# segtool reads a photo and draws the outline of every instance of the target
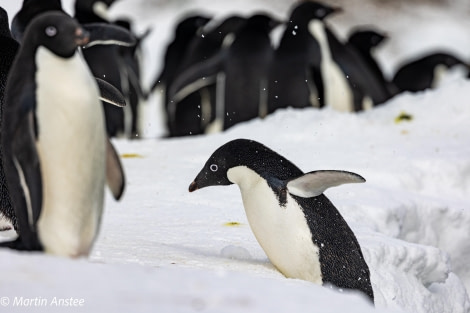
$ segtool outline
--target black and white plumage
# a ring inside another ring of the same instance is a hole
[[[355,289],[363,292],[373,301],[374,297],[370,279],[370,273],[355,235],[339,212],[323,193],[327,188],[347,183],[361,183],[365,181],[361,176],[350,172],[338,171],[317,171],[305,173],[288,160],[260,143],[251,140],[237,139],[224,144],[212,154],[189,188],[190,192],[209,186],[237,184],[240,189],[245,210],[251,228],[259,243],[275,267],[287,277],[303,279],[321,284],[330,283],[340,288]]]
[[[421,91],[429,88],[433,88],[438,85],[440,80],[447,70],[455,66],[463,66],[470,78],[470,68],[469,64],[459,58],[448,52],[442,51],[436,51],[434,52],[430,52],[403,63],[396,72],[392,80],[393,84],[398,88],[400,92],[406,91],[413,92]]]
[[[53,254],[76,257],[88,254],[96,237],[100,223],[104,197],[104,188],[106,179],[116,200],[121,197],[124,187],[124,174],[118,157],[106,135],[103,115],[98,84],[78,50],[79,46],[93,45],[92,40],[107,41],[129,45],[134,44],[134,38],[127,33],[114,28],[104,29],[104,25],[81,27],[78,22],[62,12],[46,12],[34,18],[25,30],[23,42],[9,73],[2,113],[1,144],[4,160],[4,166],[7,183],[18,224],[18,238],[14,241],[1,243],[0,246],[23,250],[42,250]],[[114,98],[108,101],[122,103],[122,96],[114,89],[105,87],[108,95]]]
[[[206,61],[197,64],[184,71],[174,82],[170,92],[170,101],[178,101],[205,86],[216,83],[217,87],[217,97],[214,122],[209,126],[213,132],[225,130],[237,123],[255,118],[260,115],[260,108],[266,105],[267,97],[267,74],[274,52],[269,35],[270,31],[280,23],[266,14],[254,14],[235,33],[233,42],[227,47]]]

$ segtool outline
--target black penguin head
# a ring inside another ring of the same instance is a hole
[[[248,18],[245,23],[245,27],[249,28],[250,29],[261,29],[266,32],[268,33],[273,29],[276,27],[281,24],[281,22],[265,13],[257,13]]]
[[[107,17],[107,11],[112,4],[116,0],[75,0],[75,17],[82,23],[108,22]]]
[[[351,34],[349,38],[349,42],[350,42],[357,47],[364,49],[369,49],[373,48],[377,46],[388,37],[384,34],[374,30],[356,30]]]
[[[50,12],[42,13],[34,19],[27,28],[23,40],[25,45],[32,45],[34,49],[40,46],[43,46],[53,53],[61,57],[66,58],[73,56],[78,47],[87,43],[89,39],[88,34],[74,19],[62,12],[56,11],[52,11]]]
[[[315,19],[322,20],[328,16],[334,13],[340,12],[343,10],[337,6],[337,8],[326,5],[319,2],[311,1],[303,1],[298,5],[294,8],[291,14],[291,20],[300,21],[307,23],[311,20]]]
[[[301,175],[302,171],[289,161],[267,147],[253,140],[241,139],[236,139],[225,144],[218,148],[209,158],[203,168],[189,187],[190,192],[209,186],[224,185],[228,185],[232,184],[227,176],[227,171],[232,168],[239,166],[245,166],[256,172],[261,176],[267,178],[275,178],[279,180],[285,180],[292,177],[297,177]]]
[[[178,37],[182,36],[184,37],[190,35],[188,36],[193,36],[200,29],[208,23],[211,19],[210,17],[198,14],[191,14],[193,15],[187,17],[180,21],[176,27],[175,33],[177,38]]]

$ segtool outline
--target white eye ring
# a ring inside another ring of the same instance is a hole
[[[218,166],[215,164],[211,164],[213,165],[209,165],[211,166],[209,167],[212,172],[216,172],[218,170]]]
[[[53,26],[48,26],[45,30],[46,35],[50,37],[54,37],[57,33],[57,29]]]

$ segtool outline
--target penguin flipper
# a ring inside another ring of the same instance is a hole
[[[332,170],[321,170],[307,173],[297,178],[290,180],[287,184],[287,188],[290,194],[305,198],[315,197],[321,195],[327,188],[349,183],[361,183],[365,182],[365,179],[359,175],[351,172]]]
[[[125,185],[125,177],[123,168],[118,155],[116,151],[109,138],[106,138],[106,173],[107,183],[115,200],[120,200],[124,191]]]
[[[5,137],[10,138],[11,145],[4,145],[2,142],[5,175],[12,203],[14,208],[18,223],[19,238],[15,241],[10,243],[5,243],[0,246],[21,250],[40,250],[41,247],[36,229],[37,224],[42,208],[42,184],[39,159],[35,144],[34,121],[34,115],[32,111],[29,111],[18,124],[18,126],[14,131],[14,135],[10,137],[4,134]]]
[[[170,87],[169,92],[168,99],[176,102],[180,101],[190,94],[207,86],[214,84],[218,73],[221,69],[223,61],[225,57],[225,52],[223,51],[218,54],[205,61],[196,64],[179,74]]]
[[[102,23],[89,23],[87,24],[83,24],[82,26],[85,30],[89,32],[89,42],[82,47],[82,48],[86,49],[96,45],[114,45],[130,47],[135,46],[138,40],[131,32],[123,27],[118,26],[110,24]]]
[[[119,107],[123,107],[126,106],[125,98],[124,97],[122,93],[115,87],[109,83],[99,78],[95,77],[100,93],[100,100]]]

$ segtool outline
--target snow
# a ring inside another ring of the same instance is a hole
[[[470,312],[470,301],[466,290],[470,287],[470,157],[470,106],[467,100],[470,96],[470,82],[457,77],[434,90],[413,94],[405,93],[372,110],[357,114],[336,112],[331,109],[280,110],[264,119],[256,119],[236,126],[221,134],[173,139],[113,140],[122,158],[127,178],[127,187],[123,200],[115,203],[108,191],[100,235],[89,258],[73,260],[39,254],[0,250],[1,283],[0,288],[0,305],[12,311],[26,311],[25,306],[34,307],[34,312],[64,311],[64,307],[75,306],[77,311],[151,312],[279,312],[312,310],[316,312],[414,312],[421,313]],[[261,142],[289,159],[306,172],[325,169],[345,170],[361,174],[368,182],[331,188],[325,192],[355,232],[369,266],[377,307],[373,308],[358,294],[333,290],[304,281],[285,278],[272,266],[254,237],[247,222],[238,188],[234,186],[205,188],[189,194],[188,187],[211,153],[221,145],[234,138],[250,138]],[[161,55],[165,41],[171,38],[170,29],[182,6],[190,3],[190,9],[199,7],[208,1],[156,1],[149,8],[138,4],[143,1],[123,1],[121,11],[136,12],[141,30],[152,24],[159,26],[149,41],[157,46],[155,55],[146,54],[147,81],[158,71],[157,56]],[[232,2],[213,4],[212,12],[225,13],[236,8],[248,12],[262,8],[266,1]],[[289,7],[288,1],[275,1],[269,11],[284,12]],[[0,5],[14,12],[15,8],[9,1],[0,0]],[[411,120],[396,120],[403,112],[411,116]],[[458,49],[469,48],[463,40]]]

